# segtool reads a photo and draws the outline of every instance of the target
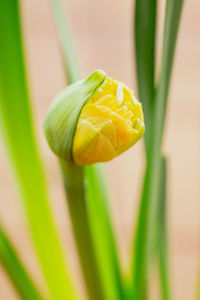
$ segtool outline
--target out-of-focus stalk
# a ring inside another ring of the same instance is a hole
[[[158,219],[155,223],[155,232],[158,236],[156,240],[157,242],[156,248],[157,252],[159,261],[159,267],[161,291],[161,296],[163,300],[170,300],[171,298],[171,294],[169,278],[170,278],[169,273],[169,266],[168,247],[167,224],[167,162],[165,157],[163,156],[161,159],[160,163],[161,167],[160,172],[159,195]]]
[[[116,297],[113,299],[125,299],[124,288],[122,282],[122,275],[119,266],[119,259],[118,255],[116,251],[116,245],[110,217],[109,212],[108,201],[108,197],[107,192],[105,186],[104,177],[100,165],[95,165],[91,166],[87,166],[84,168],[86,187],[86,192],[88,204],[88,208],[90,217],[91,229],[93,236],[94,241],[95,239],[94,247],[95,245],[98,261],[100,271],[101,269],[102,278],[105,288],[107,292],[107,298],[112,300],[112,297]],[[102,265],[107,266],[102,269]]]
[[[136,66],[139,98],[143,105],[144,109],[144,115],[145,119],[146,129],[144,137],[147,152],[148,148],[151,126],[151,122],[153,109],[154,99],[155,68],[155,51],[156,29],[157,2],[157,0],[135,0],[135,6],[134,29],[135,33],[134,37],[135,41],[135,46]]]
[[[68,83],[70,84],[80,79],[81,78],[78,66],[78,63],[74,47],[72,41],[68,22],[63,9],[61,2],[61,0],[48,0],[51,4],[54,17],[57,29],[57,32],[59,39],[61,49],[64,63],[64,68],[66,75],[68,79]]]
[[[158,86],[156,90],[155,101],[152,117],[152,123],[150,133],[148,150],[147,155],[147,165],[145,175],[139,214],[135,239],[133,266],[133,286],[135,299],[140,299],[142,300],[147,298],[148,260],[154,228],[153,224],[158,212],[159,191],[158,186],[160,178],[160,156],[165,116],[166,112],[166,107],[171,75],[178,28],[182,9],[183,0],[167,0],[166,11],[164,34],[163,48],[161,68],[160,76]]]
[[[39,292],[36,287],[19,258],[10,242],[7,237],[1,226],[0,231],[0,262],[3,266],[19,295],[22,300],[40,300],[44,299]]]
[[[17,182],[20,189],[28,222],[30,227],[33,239],[44,275],[48,285],[51,295],[54,300],[66,299],[75,300],[75,294],[68,271],[66,268],[65,261],[54,223],[49,205],[43,168],[40,161],[40,158],[33,128],[28,89],[24,63],[19,8],[19,4],[17,0],[8,0],[6,1],[0,1],[0,101],[0,117],[3,136],[6,146],[16,177]]]

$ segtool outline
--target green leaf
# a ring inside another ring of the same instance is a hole
[[[152,135],[156,135],[156,142],[155,149],[159,148],[161,144],[166,113],[167,102],[170,84],[175,50],[177,36],[182,9],[183,4],[183,0],[168,0],[166,6],[166,11],[164,32],[164,36],[162,54],[161,68],[158,86],[156,91],[155,104],[155,109],[152,128]],[[151,138],[151,145],[154,141]],[[150,147],[153,148],[153,146]]]
[[[48,0],[51,4],[54,17],[57,29],[57,32],[59,39],[61,49],[64,63],[65,70],[68,80],[69,83],[73,83],[81,78],[78,66],[76,54],[73,45],[70,32],[69,25],[67,21],[67,16],[65,16],[63,7],[62,6],[60,0]]]
[[[163,49],[160,78],[159,77],[159,82],[156,92],[154,108],[152,119],[152,124],[150,133],[149,148],[147,159],[147,165],[145,175],[138,220],[135,239],[133,266],[133,282],[135,297],[137,299],[146,299],[147,292],[148,260],[154,225],[153,225],[158,207],[159,191],[158,187],[160,176],[160,155],[166,110],[167,98],[169,90],[172,67],[175,48],[177,35],[182,8],[183,0],[167,0],[165,23]]]
[[[5,1],[0,1],[0,42],[1,46],[0,51],[0,116],[4,140],[6,144],[6,149],[10,156],[11,164],[14,170],[24,203],[25,210],[39,259],[47,282],[53,298],[59,300],[64,298],[75,299],[74,292],[71,283],[70,276],[65,267],[65,262],[54,224],[49,206],[45,180],[34,132],[31,112],[29,95],[27,86],[23,55],[20,21],[19,9],[17,0],[9,0]]]
[[[158,221],[155,226],[156,226],[155,230],[155,232],[157,228],[158,239],[157,237],[158,246],[157,244],[158,249],[159,269],[160,273],[161,295],[163,300],[170,300],[171,298],[171,294],[169,280],[169,267],[168,250],[167,227],[167,172],[167,162],[165,157],[162,157],[160,162],[161,166],[160,176],[159,191],[159,198]]]
[[[14,249],[3,230],[2,226],[0,229],[0,261],[4,267],[4,268],[17,291],[21,299],[26,300],[40,300],[44,299],[40,294],[36,287],[19,258]]]
[[[153,109],[155,72],[155,50],[156,28],[156,20],[157,4],[157,0],[136,0],[135,5],[135,16],[134,20],[135,38],[135,47],[136,65],[138,86],[139,98],[143,105],[145,121],[146,125],[145,136],[144,136],[147,149],[148,148],[152,114]]]
[[[116,250],[116,243],[111,223],[108,205],[108,197],[104,180],[102,170],[99,165],[94,165],[92,166],[87,166],[84,168],[86,187],[86,192],[88,204],[88,208],[90,220],[94,243],[96,250],[98,261],[99,267],[108,299],[123,299],[122,275],[119,268],[119,259]]]

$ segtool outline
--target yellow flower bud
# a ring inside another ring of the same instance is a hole
[[[122,153],[133,145],[143,136],[145,128],[144,124],[142,106],[140,102],[134,97],[133,93],[126,85],[122,83],[107,77],[86,103],[83,108],[80,115],[75,133],[73,147],[73,159],[76,165],[87,165],[99,162],[105,162],[110,160]]]
[[[124,84],[107,77],[103,71],[97,70],[91,74],[84,80],[79,81],[69,86],[56,97],[48,112],[45,122],[44,127],[47,140],[52,150],[61,158],[72,163],[79,165],[86,165],[101,162],[109,161],[129,148],[137,142],[142,136],[145,130],[141,103],[135,98],[132,91]]]

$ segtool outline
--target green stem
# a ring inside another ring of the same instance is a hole
[[[64,13],[64,9],[61,4],[60,0],[49,0],[51,4],[52,8],[52,10],[56,24],[57,30],[58,35],[61,46],[62,53],[65,67],[65,69],[69,84],[70,83],[72,83],[80,79],[80,74],[78,66],[74,48],[73,45],[70,32],[69,25],[66,18]]]
[[[147,298],[147,278],[148,274],[147,270],[149,252],[151,247],[150,244],[152,240],[152,229],[158,205],[159,193],[158,187],[160,170],[160,151],[162,143],[163,130],[166,111],[166,106],[169,89],[171,74],[178,27],[180,19],[183,0],[168,0],[167,2],[164,37],[162,61],[160,79],[156,94],[154,112],[153,111],[149,149],[147,159],[147,163],[142,194],[141,203],[135,241],[135,246],[133,270],[133,275],[135,298],[143,300]]]
[[[159,199],[158,219],[158,223],[156,223],[156,225],[155,232],[156,230],[158,235],[157,239],[158,245],[157,244],[158,249],[159,265],[160,276],[161,290],[162,299],[165,300],[170,300],[171,298],[170,286],[169,281],[169,267],[168,252],[167,229],[167,188],[166,190],[167,182],[167,172],[166,167],[167,169],[166,159],[165,157],[161,157],[161,169],[160,173],[159,196],[160,201]]]
[[[146,128],[144,138],[147,150],[148,150],[149,140],[150,135],[152,114],[153,110],[154,98],[154,92],[155,70],[155,51],[156,29],[157,2],[158,0],[136,0],[135,5],[135,10],[134,25],[135,33],[134,37],[135,41],[135,46],[136,66],[139,98],[143,105],[144,113]]]
[[[133,283],[134,299],[140,299],[142,300],[147,299],[147,285],[148,271],[147,267],[149,259],[149,253],[152,246],[151,242],[153,238],[152,237],[152,232],[150,233],[150,228],[154,227],[154,222],[152,219],[152,211],[156,212],[155,211],[156,205],[155,201],[151,201],[151,205],[150,207],[149,195],[151,191],[151,183],[149,179],[150,173],[150,167],[147,161],[147,167],[145,175],[144,184],[143,188],[141,201],[140,205],[138,221],[136,231],[134,248],[133,269]],[[158,199],[157,195],[158,189],[154,189],[153,200]],[[160,165],[159,164],[156,166],[159,174],[160,170]]]
[[[71,218],[72,225],[79,255],[82,269],[84,276],[87,289],[90,300],[101,300],[106,299],[104,293],[99,272],[96,255],[94,249],[88,217],[87,205],[87,201],[85,197],[84,181],[83,172],[83,168],[68,163],[63,160],[60,160],[61,168],[63,176],[65,189],[67,197],[67,201]]]
[[[19,258],[10,242],[6,236],[1,226],[0,231],[0,261],[4,267],[4,268],[17,291],[21,299],[26,300],[40,300],[44,299],[39,292],[36,287]]]
[[[40,158],[33,128],[32,118],[30,104],[23,53],[19,6],[18,0],[8,0],[6,1],[0,1],[0,42],[1,46],[0,51],[0,117],[2,130],[7,152],[10,154],[10,158],[16,177],[17,182],[20,189],[28,221],[42,269],[48,285],[51,295],[54,300],[67,299],[75,299],[75,294],[71,282],[70,275],[66,269],[64,255],[58,237],[50,208],[43,169]]]
[[[90,221],[90,226],[93,236],[93,240],[97,255],[99,267],[101,275],[108,299],[124,299],[124,295],[121,271],[119,265],[119,261],[118,254],[116,251],[116,243],[112,226],[110,218],[110,214],[108,204],[108,198],[105,184],[103,176],[102,170],[99,165],[93,165],[84,167],[84,176],[86,184],[86,192],[88,204],[88,210]]]

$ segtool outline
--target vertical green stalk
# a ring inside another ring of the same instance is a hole
[[[161,157],[161,163],[160,161],[161,167],[160,175],[159,192],[159,198],[158,221],[155,225],[157,229],[158,233],[157,243],[159,262],[160,279],[161,289],[161,295],[163,300],[170,300],[171,298],[171,294],[169,280],[169,272],[168,249],[167,226],[167,188],[166,190],[167,184],[167,166],[166,159],[165,157]]]
[[[107,292],[107,299],[124,299],[124,294],[122,280],[122,275],[120,271],[119,264],[119,259],[117,255],[116,248],[116,244],[110,218],[108,204],[108,198],[105,186],[102,170],[99,165],[93,165],[84,167],[85,180],[86,184],[86,192],[88,204],[88,208],[90,219],[90,225],[93,236],[94,244],[96,251],[98,259],[99,268],[101,273],[105,289]]]
[[[67,201],[70,213],[75,238],[81,265],[88,293],[90,299],[101,300],[106,299],[102,286],[101,280],[99,272],[96,258],[93,245],[89,221],[87,207],[87,203],[85,198],[84,179],[83,168],[66,162],[64,160],[60,160],[60,163],[63,175],[65,189],[67,197]]]
[[[135,16],[134,18],[135,22],[134,26],[135,32],[134,39],[135,37],[135,46],[136,66],[138,86],[139,98],[143,105],[146,128],[144,137],[147,150],[148,150],[149,139],[151,127],[151,122],[153,109],[154,99],[154,92],[155,70],[155,51],[156,29],[157,2],[158,0],[136,0],[135,5]]]
[[[122,299],[122,291],[123,289],[121,279],[121,273],[117,250],[114,234],[111,222],[110,214],[108,206],[108,198],[106,193],[106,189],[99,166],[94,165],[84,168],[84,178],[86,181],[85,191],[87,198],[85,205],[87,208],[87,221],[90,227],[91,232],[93,235],[93,246],[98,257],[97,261],[104,259],[104,262],[100,264],[96,263],[101,276],[106,294],[113,299]],[[67,21],[64,15],[63,9],[60,0],[50,0],[51,3],[57,27],[66,73],[70,84],[80,79],[77,62],[75,56]],[[94,234],[96,231],[100,232],[98,236]],[[93,209],[94,207],[98,207],[98,209]],[[70,214],[73,214],[72,209]],[[79,182],[81,186],[83,183]]]
[[[29,96],[24,63],[20,21],[19,6],[17,0],[9,0],[5,1],[0,1],[0,42],[1,46],[0,51],[0,113],[3,136],[7,147],[6,149],[10,155],[11,162],[15,172],[16,177],[24,202],[25,210],[37,252],[51,295],[54,300],[67,299],[75,299],[74,292],[71,283],[70,276],[67,271],[65,266],[65,262],[52,217],[49,205],[43,169],[41,164],[33,128]]]
[[[140,299],[142,300],[147,298],[147,291],[148,261],[151,239],[152,241],[154,219],[156,218],[158,204],[159,194],[158,186],[160,173],[160,156],[166,108],[167,100],[169,89],[172,67],[175,48],[178,29],[182,8],[183,0],[168,0],[167,2],[165,22],[164,36],[162,60],[160,78],[156,94],[153,114],[152,115],[152,123],[149,142],[149,149],[147,157],[147,164],[142,195],[135,241],[135,246],[133,268],[133,283],[135,299]]]
[[[79,70],[76,56],[71,37],[69,26],[67,19],[64,14],[63,8],[60,2],[60,0],[49,0],[51,4],[54,17],[57,29],[59,29],[57,31],[61,48],[64,64],[65,69],[69,84],[70,83],[72,83],[80,79],[80,74]]]
[[[0,262],[4,267],[4,268],[13,284],[17,291],[21,299],[26,300],[42,300],[43,298],[40,294],[32,280],[28,274],[19,258],[10,242],[6,236],[1,226],[0,231]]]

